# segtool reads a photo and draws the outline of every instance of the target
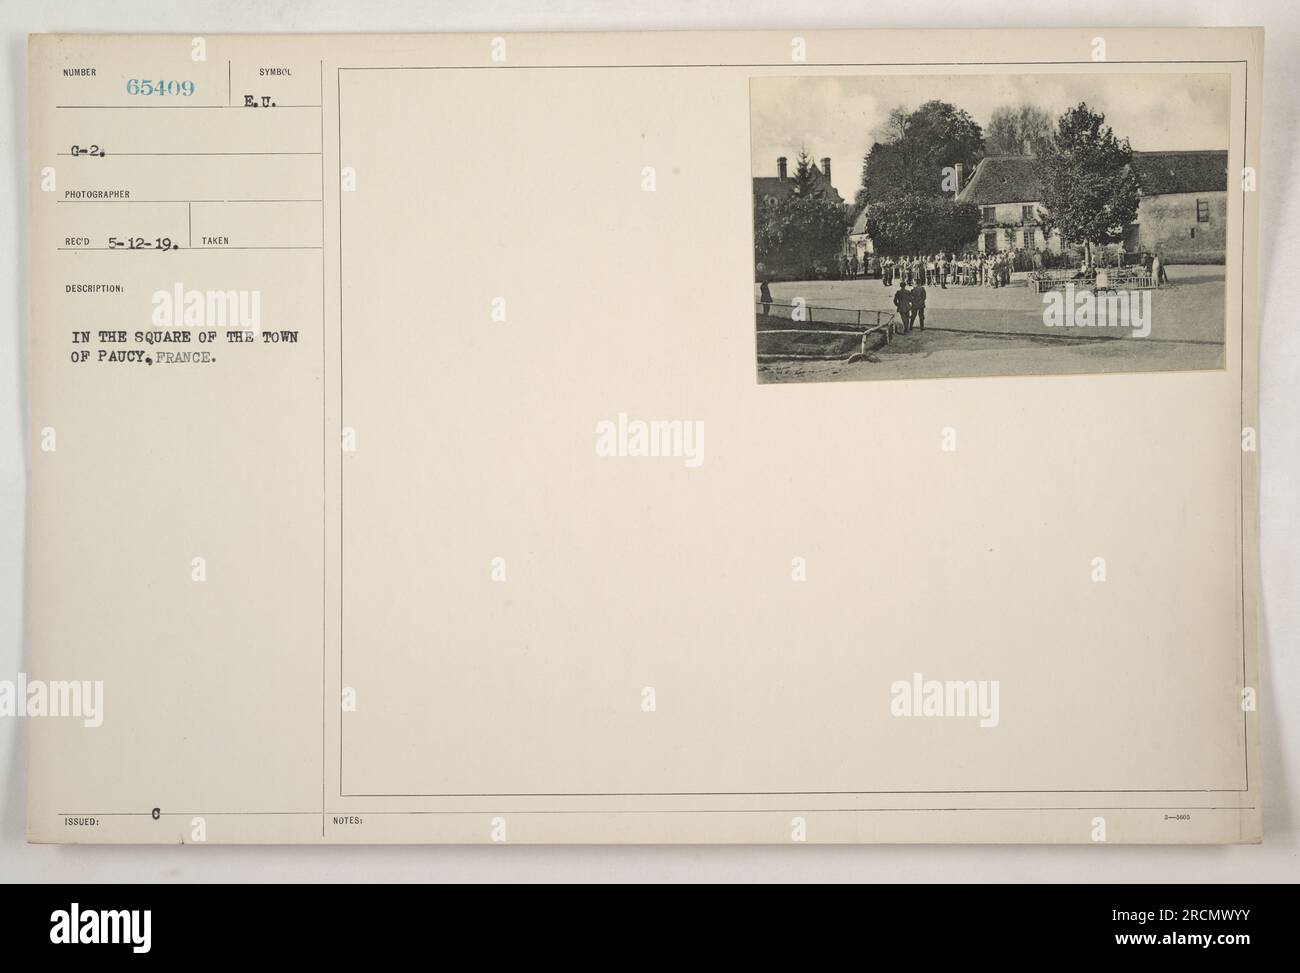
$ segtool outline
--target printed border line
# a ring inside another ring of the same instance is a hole
[[[1244,427],[1244,418],[1246,409],[1244,383],[1245,367],[1244,350],[1246,278],[1246,243],[1247,201],[1239,173],[1239,182],[1241,201],[1241,251],[1239,259],[1240,314],[1239,339],[1239,430]],[[1239,536],[1238,557],[1240,569],[1241,622],[1242,642],[1242,688],[1246,687],[1247,671],[1247,645],[1245,539],[1245,452],[1239,449]],[[1249,62],[1245,61],[1243,72],[1243,138],[1242,161],[1244,167],[1249,140]],[[1243,753],[1245,785],[1249,790],[1249,724],[1247,712],[1243,709]],[[1256,378],[1255,385],[1258,399],[1258,347],[1255,359]]]
[[[1193,793],[1249,793],[1249,715],[1243,710],[1243,739],[1244,787],[1239,789],[1125,790],[838,791],[666,792],[586,793],[388,794],[348,794],[343,790],[343,718],[339,715],[339,798],[465,798],[555,797],[806,796],[858,795],[1135,793],[1152,794]],[[791,66],[783,63],[688,64],[482,65],[336,66],[337,135],[340,167],[342,163],[341,76],[343,71],[389,71],[607,69],[774,68]],[[1047,60],[1043,61],[853,62],[802,64],[802,69],[825,67],[1006,67],[1061,65],[1092,66],[1099,62],[1087,61]],[[1158,64],[1165,65],[1210,64],[1243,65],[1243,164],[1249,144],[1249,62],[1248,58],[1172,60],[1154,59],[1106,61],[1105,64]],[[1247,637],[1245,611],[1244,452],[1239,459],[1239,534],[1238,557],[1240,570],[1242,681],[1245,685],[1247,658]],[[1239,415],[1244,426],[1244,335],[1245,327],[1246,203],[1243,190],[1241,217],[1241,250],[1238,282],[1241,294],[1239,333]],[[344,655],[343,604],[344,465],[340,453],[339,474],[339,686],[343,685]],[[343,238],[341,181],[338,188],[339,216],[339,424],[343,425]]]
[[[1179,806],[1046,806],[1030,807],[946,807],[924,808],[890,807],[862,807],[811,808],[805,807],[757,808],[647,809],[554,809],[504,810],[497,808],[485,810],[354,810],[334,812],[329,814],[364,816],[480,815],[495,814],[506,816],[575,814],[616,815],[675,813],[680,814],[738,814],[761,813],[781,814],[792,813],[811,815],[826,813],[873,813],[925,811],[930,812],[970,812],[987,811],[1010,812],[1066,811],[1073,812],[1106,811],[1205,811],[1257,811],[1257,806]],[[160,817],[283,816],[316,816],[318,811],[160,811]],[[109,811],[105,812],[56,812],[57,817],[153,817],[150,811]]]
[[[322,490],[321,503],[322,525],[322,659],[321,684],[321,837],[326,837],[326,790],[325,765],[328,742],[327,725],[328,690],[326,676],[328,645],[327,624],[328,597],[326,572],[328,539],[326,502],[328,467],[328,421],[326,392],[327,378],[326,339],[327,328],[325,207],[324,203],[325,183],[324,138],[325,131],[324,112],[324,71],[323,58],[319,60],[320,110],[320,126],[319,151],[321,166],[321,297],[322,329],[320,337],[321,344],[322,428]]]
[[[503,63],[483,65],[338,66],[336,71],[412,71],[463,70],[549,70],[562,69],[585,70],[591,69],[756,68],[792,67],[801,70],[809,68],[864,67],[1007,66],[1032,66],[1065,65],[1095,66],[1099,64],[1245,64],[1245,59],[1150,59],[1091,61],[1044,60],[1040,61],[945,61],[923,62],[821,62],[817,63],[797,62],[674,63],[614,64],[550,64],[526,65]]]

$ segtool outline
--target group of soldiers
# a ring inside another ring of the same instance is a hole
[[[1014,266],[1029,263],[1039,271],[1044,266],[1040,251],[1023,251],[1019,248],[991,253],[968,251],[962,254],[940,253],[931,255],[889,256],[863,255],[861,261],[856,253],[842,258],[841,272],[850,277],[878,277],[886,288],[899,283],[892,299],[900,320],[899,332],[907,334],[916,326],[925,329],[926,285],[946,289],[950,283],[956,286],[986,286],[996,288],[1010,286]],[[1170,282],[1158,255],[1143,254],[1142,264],[1156,286]],[[1104,286],[1108,278],[1107,271],[1086,261],[1075,274],[1076,278],[1096,279],[1098,286]],[[765,279],[761,284],[760,300],[765,316],[769,311],[773,297]],[[1121,254],[1119,267],[1125,266]]]
[[[984,254],[972,251],[960,255],[952,253],[876,258],[869,258],[873,263],[864,269],[868,274],[878,270],[884,287],[892,286],[898,280],[898,289],[893,296],[893,302],[899,316],[901,334],[910,333],[914,327],[925,328],[926,284],[946,290],[950,283],[956,286],[989,286],[995,288],[1009,286],[1018,250]]]
[[[981,253],[972,251],[963,254],[941,253],[930,255],[890,256],[864,256],[860,262],[856,254],[850,255],[844,268],[851,277],[865,276],[880,278],[884,287],[892,286],[896,279],[908,285],[918,281],[945,289],[950,283],[956,286],[1008,286],[1020,250]]]

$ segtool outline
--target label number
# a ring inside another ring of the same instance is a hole
[[[165,80],[137,79],[133,78],[127,81],[126,88],[128,94],[134,96],[168,95],[189,97],[193,95],[195,90],[195,83],[191,80]]]

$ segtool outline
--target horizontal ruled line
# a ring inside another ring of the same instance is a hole
[[[314,816],[322,815],[397,816],[474,816],[498,813],[513,816],[538,815],[592,815],[721,814],[802,814],[911,812],[916,813],[971,812],[1117,811],[1124,812],[1161,811],[1168,812],[1207,811],[1230,812],[1255,811],[1257,806],[1083,806],[1075,807],[1053,806],[1015,807],[835,807],[736,808],[584,809],[545,809],[511,810],[500,809],[390,810],[276,811],[209,811],[161,812],[160,816]],[[95,812],[57,813],[58,817],[153,817],[150,811]]]
[[[295,199],[291,198],[267,199],[183,199],[167,200],[133,199],[58,199],[55,203],[144,203],[161,204],[176,203],[180,204],[201,203],[321,203],[322,199]]]
[[[160,817],[167,816],[311,816],[318,816],[323,812],[317,811],[185,811],[160,811]],[[120,817],[141,816],[152,817],[152,811],[114,811],[112,812],[78,812],[74,813],[56,812],[57,817]]]
[[[190,110],[203,109],[220,109],[224,110],[245,109],[267,110],[282,109],[320,109],[321,105],[276,105],[272,106],[218,105],[155,104],[141,105],[55,105],[55,109],[76,109],[99,110],[132,109],[186,109]]]
[[[194,156],[317,156],[322,154],[318,151],[259,151],[225,152],[213,151],[206,152],[106,152],[98,156],[90,156],[86,153],[57,153],[58,156],[73,157],[109,158],[114,157],[153,157]]]
[[[495,63],[491,64],[387,65],[339,66],[337,72],[364,71],[540,70],[562,69],[566,70],[659,69],[781,68],[791,66],[789,61],[777,62],[659,63],[517,64]],[[825,62],[801,62],[802,66],[813,68],[859,67],[949,67],[1069,65],[1089,65],[1097,63],[1088,58],[1068,60],[1000,61]],[[1246,64],[1245,59],[1143,59],[1107,60],[1107,64]]]
[[[550,799],[610,797],[615,798],[740,797],[826,797],[951,795],[1066,794],[1242,794],[1249,793],[1249,788],[1218,789],[1212,788],[1146,789],[976,790],[947,791],[943,790],[821,791],[707,791],[582,792],[410,793],[405,794],[381,793],[340,793],[339,797],[345,799],[400,799],[457,798],[493,799],[508,798],[546,798]]]
[[[320,245],[304,245],[302,246],[211,246],[183,247],[175,246],[165,250],[153,247],[58,247],[57,251],[70,252],[142,252],[163,253],[187,250],[219,251],[224,250],[322,250]]]

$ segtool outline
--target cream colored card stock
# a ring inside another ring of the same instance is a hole
[[[30,46],[30,663],[6,694],[30,719],[29,838],[44,842],[1241,842],[1261,839],[1257,719],[1257,184],[1263,33],[1249,29],[386,36],[33,36]]]

